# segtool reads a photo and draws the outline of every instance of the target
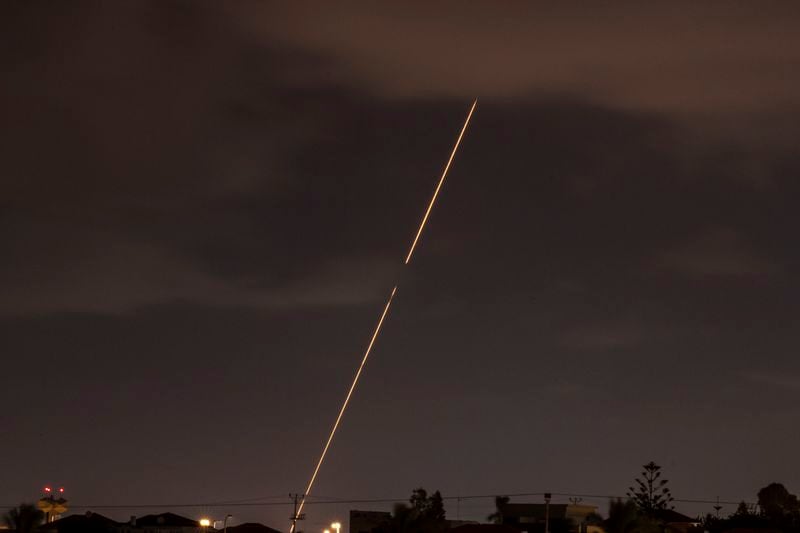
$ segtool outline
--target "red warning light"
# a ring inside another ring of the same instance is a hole
[[[62,487],[58,489],[60,490],[59,491],[60,493],[64,493],[64,488]]]
[[[44,487],[44,491],[48,493],[52,492],[51,491],[51,488],[49,486],[45,486],[47,487]]]

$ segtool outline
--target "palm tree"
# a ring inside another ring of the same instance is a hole
[[[509,503],[510,499],[508,496],[495,496],[495,503],[496,511],[488,516],[487,519],[490,522],[496,524],[501,524],[503,517],[502,508]]]
[[[32,504],[27,504],[23,503],[16,507],[11,509],[3,515],[3,521],[8,528],[16,530],[17,533],[32,533],[44,520],[44,513]]]

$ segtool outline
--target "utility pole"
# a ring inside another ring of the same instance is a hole
[[[546,504],[545,511],[545,533],[550,533],[549,526],[549,506],[551,498],[551,493],[545,493],[544,496]]]
[[[289,498],[293,500],[294,505],[294,509],[292,517],[290,519],[292,523],[292,527],[291,529],[292,533],[300,533],[297,529],[297,521],[305,519],[305,514],[298,514],[298,507],[305,497],[305,494],[300,495],[295,493],[294,495],[290,493]]]
[[[584,518],[579,525],[578,529],[580,533],[587,533],[587,526],[585,518]],[[574,506],[578,506],[583,499],[580,497],[569,497],[570,504]]]
[[[722,507],[719,503],[719,497],[717,497],[717,503],[712,507],[715,509],[716,513],[716,518],[719,518],[719,513],[722,508]]]

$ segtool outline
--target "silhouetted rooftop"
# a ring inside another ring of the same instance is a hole
[[[501,510],[503,515],[504,520],[513,522],[515,518],[525,517],[543,519],[548,511],[550,519],[564,519],[577,516],[585,516],[597,511],[597,507],[592,505],[574,504],[549,504],[549,511],[546,510],[548,506],[543,503],[509,503],[502,506]]]
[[[698,523],[699,519],[690,517],[671,509],[665,509],[657,512],[654,516],[660,520],[667,523]]]
[[[55,531],[61,533],[69,533],[74,532],[78,533],[91,532],[106,532],[121,524],[103,515],[89,511],[84,514],[76,514],[68,516],[40,526],[38,530],[45,531]]]
[[[258,523],[244,523],[236,526],[228,526],[227,531],[230,533],[283,533],[265,525]]]
[[[198,527],[200,526],[199,522],[170,512],[147,515],[136,518],[136,527],[161,527],[165,526],[178,527]]]
[[[519,533],[519,529],[511,525],[495,524],[468,524],[455,527],[450,530],[451,533]]]

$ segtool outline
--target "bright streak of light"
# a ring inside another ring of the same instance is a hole
[[[318,473],[345,411],[375,342],[380,332],[383,323],[397,290],[397,285],[392,290],[366,350],[336,419],[307,487],[298,507],[296,516],[300,515],[305,504],[305,500],[310,493]],[[295,528],[294,520],[289,532],[293,532]]]
[[[306,499],[310,493],[325,457],[355,388],[374,344],[380,332],[383,323],[397,290],[396,285],[391,292],[360,364],[323,449],[304,494],[298,507],[289,532],[294,533],[296,526],[296,519],[301,515]],[[468,126],[477,104],[477,98],[472,105],[445,167],[419,227],[404,263],[408,265],[442,186],[457,151]],[[332,525],[338,531],[337,524]]]
[[[411,258],[418,241],[429,216],[440,190],[463,137],[477,104],[477,98],[473,103],[465,122],[454,146],[448,161],[441,176],[437,186],[428,206],[415,237],[405,260],[405,264],[409,264]]]

